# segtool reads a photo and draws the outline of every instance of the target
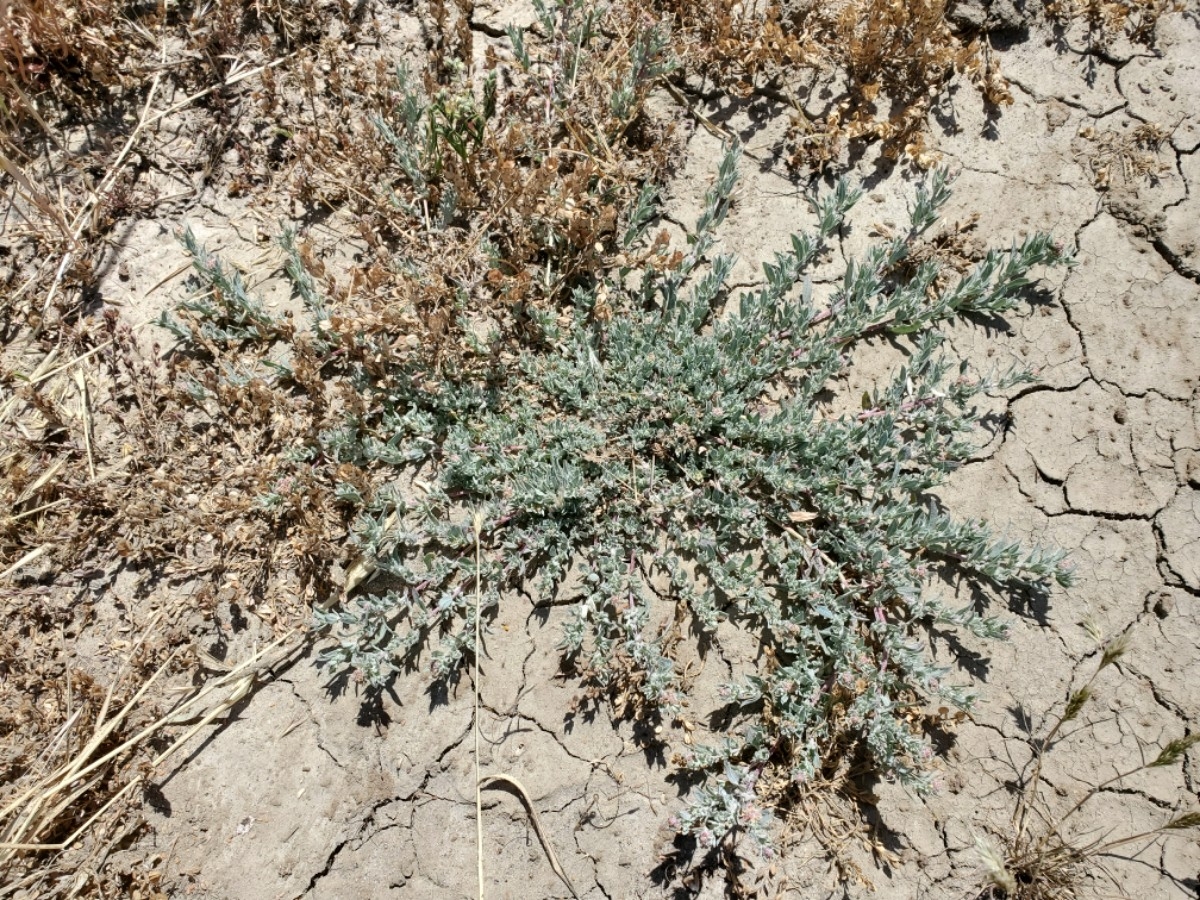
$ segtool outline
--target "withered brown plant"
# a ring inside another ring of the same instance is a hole
[[[926,150],[923,137],[931,107],[942,97],[954,75],[964,74],[994,108],[1013,101],[985,40],[956,33],[945,19],[945,0],[854,0],[784,4],[774,0],[753,4],[723,2],[715,5],[688,0],[660,0],[659,6],[671,15],[684,36],[683,75],[699,75],[743,96],[758,93],[793,105],[792,164],[798,168],[823,167],[837,160],[845,145],[880,142],[886,156],[907,159],[926,169],[937,160]],[[819,95],[831,98],[824,107],[814,99]]]

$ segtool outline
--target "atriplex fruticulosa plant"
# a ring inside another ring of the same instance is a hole
[[[929,743],[908,712],[926,701],[968,706],[972,697],[924,652],[921,630],[937,623],[1000,639],[1005,626],[971,607],[947,608],[927,588],[943,565],[1003,587],[1071,583],[1060,553],[998,540],[983,522],[955,520],[927,496],[971,452],[978,395],[1033,379],[1025,370],[983,375],[944,357],[939,325],[971,313],[998,314],[1015,307],[1036,266],[1070,263],[1069,255],[1045,233],[989,254],[959,278],[943,278],[935,262],[903,265],[949,196],[945,173],[934,173],[916,193],[909,230],[851,261],[827,305],[816,305],[805,271],[823,257],[860,193],[843,182],[816,203],[819,226],[764,266],[765,285],[729,298],[725,285],[734,260],[709,253],[731,202],[740,151],[728,149],[685,251],[652,253],[644,270],[598,273],[561,315],[538,321],[541,340],[512,359],[490,352],[488,336],[477,337],[475,363],[432,373],[387,365],[387,346],[344,328],[293,257],[293,276],[314,320],[304,353],[317,353],[323,379],[346,381],[358,399],[343,419],[294,452],[295,466],[348,465],[373,473],[371,490],[347,483],[331,486],[340,500],[358,507],[357,549],[375,562],[388,589],[360,588],[343,607],[316,613],[334,639],[323,660],[375,683],[418,663],[429,644],[434,675],[452,679],[471,652],[476,605],[473,515],[482,514],[483,617],[489,619],[507,591],[525,585],[538,600],[570,604],[561,648],[592,683],[646,716],[678,717],[685,696],[671,650],[689,629],[715,639],[719,627],[747,629],[769,650],[770,666],[746,659],[725,692],[735,716],[722,739],[689,752],[684,764],[705,778],[677,825],[707,846],[737,832],[768,838],[764,772],[800,781],[814,777],[829,753],[851,746],[866,751],[881,771],[921,790],[928,782]],[[856,346],[875,335],[890,335],[910,348],[906,362],[853,413],[832,416],[817,399],[852,364]],[[278,346],[283,331],[260,323],[261,308],[241,309],[238,290],[219,290],[205,339],[259,335]],[[653,215],[653,193],[646,190],[629,216],[623,243],[638,246]],[[194,247],[203,277],[215,263]],[[273,378],[287,386],[288,366],[277,362]]]

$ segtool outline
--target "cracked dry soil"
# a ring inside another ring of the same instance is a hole
[[[954,476],[941,498],[957,516],[987,518],[1011,536],[1069,548],[1080,576],[1076,588],[1056,591],[1044,609],[1014,609],[1011,641],[937,651],[982,689],[978,712],[959,726],[943,762],[942,790],[923,801],[886,782],[875,787],[879,856],[851,850],[882,898],[968,898],[981,882],[973,835],[1004,827],[1012,811],[1014,768],[1029,756],[1023,721],[1037,721],[1095,666],[1095,644],[1080,623],[1091,620],[1108,636],[1130,632],[1130,653],[1099,679],[1088,724],[1071,733],[1046,764],[1046,781],[1065,798],[1138,762],[1143,751],[1200,727],[1200,113],[1200,22],[1188,13],[1162,19],[1157,54],[1117,48],[1104,58],[1081,53],[1071,33],[1061,47],[1039,32],[995,51],[1016,101],[990,120],[975,90],[955,89],[931,119],[931,145],[958,176],[946,221],[981,215],[974,235],[991,246],[1043,228],[1078,246],[1079,266],[1044,283],[1041,301],[1005,319],[954,330],[955,348],[981,367],[1017,358],[1039,370],[1043,380],[994,400],[1007,426],[981,438],[979,456]],[[475,836],[470,681],[438,696],[420,675],[395,680],[377,704],[362,707],[352,688],[339,696],[308,658],[296,663],[210,734],[159,783],[158,803],[145,811],[152,831],[130,854],[167,854],[165,891],[194,898],[301,898],[466,897],[475,890]],[[666,761],[685,735],[668,727],[648,746],[628,723],[565,714],[579,687],[559,677],[556,648],[563,611],[509,596],[487,638],[482,667],[482,772],[508,772],[526,785],[567,875],[585,898],[724,896],[721,878],[697,876],[685,885],[654,878],[669,839],[663,823],[683,802]],[[760,261],[813,219],[806,202],[770,149],[787,113],[767,97],[713,102],[705,112],[747,142],[739,199],[722,232],[723,246],[740,257],[731,283],[755,284]],[[567,889],[551,869],[518,797],[505,789],[485,790],[484,854],[490,898],[566,897]],[[1196,806],[1200,763],[1193,753],[1182,768],[1155,769],[1102,793],[1087,814],[1087,828],[1132,832],[1162,823],[1169,811]],[[1148,900],[1198,896],[1200,846],[1185,834],[1104,862],[1123,893]],[[875,225],[901,222],[912,186],[870,152],[855,167],[868,190],[842,240],[842,254],[857,253]],[[867,884],[841,881],[815,845],[801,844],[776,863],[771,881],[787,897],[872,896]],[[1119,135],[1143,122],[1169,128],[1157,178],[1126,177],[1114,162],[1105,190],[1097,187],[1104,135]],[[666,221],[691,221],[718,157],[719,140],[697,127],[667,198]],[[114,293],[155,282],[180,261],[166,221],[139,224],[134,284],[109,286]],[[245,210],[213,190],[186,215],[203,237],[220,236],[229,254],[259,252],[233,228]],[[500,25],[529,11],[480,5],[474,35],[480,45],[504,43]],[[727,663],[713,654],[699,670],[693,692],[698,698],[728,675]],[[852,392],[885,375],[887,347],[851,375]],[[392,38],[411,43],[415,31],[399,12]],[[158,310],[128,309],[136,321]],[[262,287],[284,294],[282,279]]]

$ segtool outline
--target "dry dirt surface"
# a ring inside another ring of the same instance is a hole
[[[1166,741],[1200,729],[1200,99],[1200,19],[1188,11],[1162,17],[1154,50],[1124,41],[1090,53],[1083,25],[1055,34],[1041,21],[993,33],[991,53],[1010,85],[1012,104],[990,110],[976,90],[956,81],[930,112],[925,148],[957,175],[945,221],[978,219],[968,239],[990,247],[1045,229],[1077,248],[1078,266],[1052,273],[1035,305],[998,319],[953,330],[953,347],[982,367],[1019,359],[1042,377],[993,401],[1003,423],[940,494],[958,516],[986,518],[1007,536],[1065,547],[1076,565],[1078,584],[1053,591],[1042,608],[1013,607],[1008,642],[943,644],[938,657],[980,687],[979,707],[947,736],[936,793],[924,799],[882,780],[859,812],[871,826],[869,841],[846,840],[842,866],[795,821],[796,843],[742,878],[739,896],[977,898],[985,882],[975,838],[997,839],[1010,826],[1014,783],[1049,715],[1098,665],[1096,632],[1130,637],[1127,653],[1096,680],[1087,715],[1067,729],[1042,773],[1059,804],[1154,755]],[[111,853],[120,866],[158,873],[145,894],[216,900],[468,897],[477,891],[472,678],[447,691],[432,689],[424,672],[394,679],[380,695],[317,668],[312,646],[302,649],[196,736],[155,775],[137,808],[145,827]],[[676,866],[669,817],[687,801],[668,760],[692,735],[667,723],[656,736],[606,714],[569,714],[580,685],[558,671],[562,608],[516,593],[503,601],[479,663],[481,771],[519,780],[573,891],[587,898],[720,897],[734,890],[720,871]],[[138,327],[179,299],[183,256],[173,232],[181,222],[248,271],[268,305],[290,303],[278,253],[263,243],[280,212],[233,195],[218,180],[187,200],[125,223],[96,294],[121,320]],[[814,218],[779,146],[791,112],[766,94],[733,99],[696,88],[702,115],[746,144],[741,183],[720,244],[740,257],[731,282],[751,286],[762,278],[759,262]],[[483,857],[488,898],[569,897],[518,790],[493,782],[483,791]],[[1102,858],[1081,885],[1086,894],[1173,900],[1200,896],[1200,848],[1192,831],[1136,843]],[[1148,770],[1099,793],[1085,812],[1084,833],[1140,834],[1200,802],[1200,767],[1192,752],[1181,765]],[[914,175],[869,148],[848,169],[867,189],[840,241],[844,257],[859,251],[870,234],[903,221]],[[721,139],[661,93],[650,100],[678,118],[685,137],[665,194],[664,224],[692,221],[721,152]],[[225,602],[187,624],[201,647],[232,666],[271,637],[268,620]],[[77,653],[103,671],[132,589],[119,578],[90,587],[96,612]],[[390,8],[371,54],[417,54],[423,9]],[[533,20],[525,4],[496,8],[475,6],[472,39],[507,54],[503,24]],[[699,697],[731,674],[725,659],[709,656],[692,690]],[[334,212],[318,227],[357,248],[352,222]],[[855,369],[853,397],[887,369]]]

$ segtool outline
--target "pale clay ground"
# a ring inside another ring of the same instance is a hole
[[[880,898],[967,898],[980,880],[972,836],[1006,824],[1014,801],[1005,784],[1028,755],[1014,708],[1041,717],[1095,666],[1094,643],[1079,623],[1089,616],[1110,636],[1130,629],[1133,649],[1099,680],[1089,722],[1052,755],[1045,774],[1064,799],[1138,761],[1141,746],[1155,746],[1200,725],[1200,154],[1200,22],[1175,15],[1160,24],[1160,56],[1117,48],[1113,63],[1056,50],[1038,35],[997,52],[1016,99],[990,127],[974,90],[956,89],[932,124],[932,144],[959,175],[946,220],[981,214],[976,237],[990,246],[1045,228],[1079,248],[1079,267],[1045,282],[1047,302],[986,327],[956,329],[953,344],[981,367],[1018,358],[1040,369],[1044,380],[994,404],[1012,415],[1007,432],[982,436],[979,457],[955,476],[941,496],[957,515],[987,517],[1011,535],[1069,548],[1080,575],[1077,588],[1054,592],[1045,610],[1013,611],[1009,643],[938,649],[962,680],[981,677],[982,698],[974,721],[962,724],[945,761],[942,791],[924,802],[893,785],[878,784],[880,832],[894,859],[887,867],[857,853]],[[424,675],[398,679],[383,704],[385,724],[361,723],[354,693],[333,698],[326,677],[303,658],[241,707],[162,779],[159,802],[146,812],[154,833],[131,853],[167,855],[165,887],[177,896],[255,900],[474,896],[475,838],[470,683],[434,705]],[[498,615],[483,663],[483,772],[509,772],[525,784],[571,881],[587,897],[723,896],[720,878],[707,878],[678,895],[649,877],[667,843],[664,820],[683,803],[662,759],[644,751],[630,726],[563,717],[578,685],[556,678],[558,629],[564,612],[513,595]],[[764,256],[813,221],[805,201],[769,150],[787,120],[763,101],[708,113],[747,141],[738,203],[723,229],[724,245],[741,256],[733,283],[752,284]],[[247,262],[258,257],[272,222],[252,222],[243,206],[210,189],[203,203],[171,219],[135,223],[126,241],[127,281],[111,275],[102,291],[117,299],[136,298],[184,261],[170,229],[185,217],[204,239]],[[485,858],[490,898],[566,897],[514,793],[485,792]],[[1183,769],[1160,769],[1098,798],[1084,825],[1129,833],[1162,823],[1172,809],[1196,807],[1200,769],[1194,754]],[[1125,893],[1148,900],[1198,896],[1200,849],[1193,835],[1182,835],[1131,860],[1106,863]],[[1174,129],[1158,155],[1167,170],[1155,183],[1113,172],[1108,192],[1096,191],[1086,130],[1120,133],[1142,121]],[[868,188],[840,250],[848,256],[865,246],[872,224],[902,223],[912,187],[897,172],[883,177],[872,152],[857,167]],[[691,221],[719,154],[718,139],[697,128],[669,197],[666,221]],[[792,897],[870,896],[863,885],[839,886],[814,845],[801,845],[778,863]],[[849,396],[884,375],[895,358],[883,347],[853,371]],[[729,672],[714,653],[692,693],[703,699]],[[475,18],[491,29],[529,10],[495,10],[480,3]],[[160,290],[151,302],[125,311],[134,322],[151,318],[171,299]],[[397,11],[391,39],[411,47],[416,26]],[[282,303],[288,292],[277,271],[261,290]],[[669,729],[661,736],[677,749],[683,735]]]

